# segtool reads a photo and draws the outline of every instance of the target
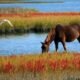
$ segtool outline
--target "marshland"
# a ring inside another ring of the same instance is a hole
[[[21,9],[21,4],[0,4],[0,22],[3,21],[5,20],[3,19],[9,20],[13,26],[12,28],[8,23],[9,22],[4,22],[4,23],[0,25],[0,80],[79,80],[80,78],[80,45],[77,40],[74,41],[70,43],[66,43],[66,44],[68,51],[69,52],[64,52],[61,44],[59,44],[59,51],[55,53],[55,49],[54,42],[50,45],[50,49],[49,53],[47,53],[41,54],[41,44],[40,42],[44,41],[49,31],[53,28],[58,24],[68,25],[71,24],[80,24],[80,15],[79,8],[75,6],[80,4],[77,2],[74,3],[66,3],[40,4],[22,4],[22,8]],[[55,7],[56,5],[57,9],[53,8],[51,6]],[[75,8],[74,9],[73,12],[71,7]],[[12,6],[14,8],[8,8]],[[47,8],[47,6],[51,7],[51,8]],[[25,6],[28,8],[23,8]],[[49,11],[52,10],[53,10],[53,12]],[[42,5],[42,7],[39,6]],[[66,6],[70,5],[69,6],[69,7]],[[73,4],[74,6],[71,5]],[[37,9],[32,9],[35,8]],[[64,5],[64,9],[63,7]],[[62,8],[62,12],[61,10]],[[35,5],[37,6],[34,6]],[[60,6],[57,6],[58,5]],[[18,8],[15,8],[16,7]]]

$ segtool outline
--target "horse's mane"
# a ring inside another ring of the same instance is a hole
[[[51,42],[51,40],[54,34],[55,29],[53,27],[48,34],[45,40],[45,43],[47,43]]]

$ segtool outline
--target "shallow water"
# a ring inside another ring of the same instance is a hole
[[[72,1],[74,0],[70,1],[71,0],[67,1],[68,0],[64,1],[61,3],[14,3],[8,4],[10,3],[3,4],[5,3],[1,4],[3,3],[0,4],[0,8],[12,8],[10,7],[14,8],[12,7],[22,8],[35,9],[41,12],[80,12],[80,1],[78,0],[76,0]],[[46,1],[47,0],[45,0],[45,1]]]
[[[18,35],[14,35],[0,36],[0,55],[5,55],[20,54],[32,54],[36,53],[37,54],[41,53],[41,43],[40,42],[45,40],[45,39],[47,35],[48,34],[39,34],[29,33],[31,34]],[[76,39],[75,41],[74,41],[70,43],[66,43],[67,49],[68,51],[73,52],[80,52],[80,45]],[[50,52],[51,52],[55,51],[54,41],[50,46]],[[58,51],[62,52],[63,51],[63,47],[61,43],[59,43],[59,50]]]

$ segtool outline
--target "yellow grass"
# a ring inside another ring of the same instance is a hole
[[[76,65],[79,65],[79,67],[78,68],[73,65],[75,65],[75,63],[71,63],[72,61],[77,60],[80,61],[80,54],[76,53],[70,53],[66,52],[60,53],[53,52],[55,53],[50,53],[38,54],[22,55],[18,55],[14,56],[16,55],[6,56],[0,56],[0,80],[73,80],[80,79],[80,68],[80,63],[78,63],[75,61],[76,63]],[[55,62],[53,61],[58,61],[61,63],[59,63],[58,67],[59,66],[58,68],[53,70],[54,69],[50,69],[49,63],[51,62]],[[31,64],[33,64],[32,66],[28,67],[28,69],[33,66],[34,68],[38,69],[40,68],[41,70],[41,71],[33,70],[31,71],[27,70],[27,66],[26,68],[25,65],[28,61],[29,63],[31,60]],[[62,63],[60,61],[64,61],[65,60],[69,60],[67,61],[71,62],[67,64],[72,66],[71,67],[66,69],[67,68],[64,68],[65,63],[66,62]],[[45,69],[42,71],[43,70],[39,67],[41,65],[44,63],[45,65]],[[34,66],[34,65],[36,61],[41,61],[41,63],[38,63],[35,65],[35,67]],[[9,66],[13,65],[12,66],[12,67]],[[37,68],[36,66],[37,66],[39,66]],[[43,62],[45,61],[45,63]],[[14,68],[15,66],[15,70]],[[22,65],[24,66],[21,66]]]
[[[49,29],[53,28],[58,24],[65,24],[63,25],[71,24],[80,23],[80,15],[44,15],[40,16],[42,15],[38,16],[40,15],[36,16],[32,15],[34,16],[25,16],[27,17],[21,16],[15,16],[17,15],[10,17],[11,16],[0,17],[0,20],[5,19],[5,18],[10,20],[14,26],[13,30],[19,30],[21,32],[27,31],[25,32],[33,30],[31,31],[35,32],[40,32],[40,31],[44,32],[49,31]],[[6,29],[10,31],[11,29],[11,28],[7,23],[0,26],[0,28],[1,32],[3,30],[4,33]]]

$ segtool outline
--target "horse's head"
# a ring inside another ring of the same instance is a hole
[[[49,50],[49,46],[51,43],[55,38],[55,29],[53,29],[55,28],[51,29],[44,42],[41,42],[42,46],[41,45],[42,50],[42,54],[44,52],[48,52]]]
[[[49,45],[48,47],[47,43],[45,43],[41,42],[42,46],[41,45],[42,53],[50,51],[49,50]]]

